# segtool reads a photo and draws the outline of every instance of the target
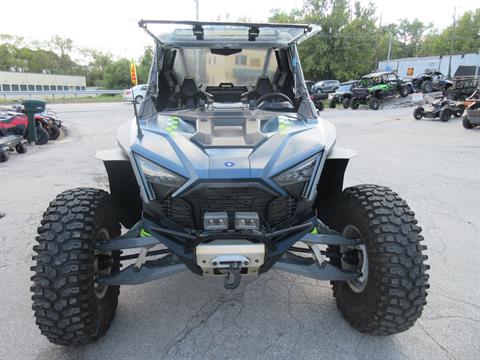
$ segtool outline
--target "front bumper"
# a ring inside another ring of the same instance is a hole
[[[361,274],[340,269],[322,258],[319,249],[314,257],[306,257],[293,254],[289,251],[294,244],[301,243],[312,249],[320,245],[341,246],[354,246],[358,244],[358,240],[346,238],[342,235],[331,230],[315,218],[311,219],[301,224],[267,234],[259,232],[234,232],[216,233],[207,231],[194,235],[156,227],[156,225],[144,219],[124,235],[111,241],[97,244],[97,251],[108,252],[129,249],[140,248],[140,254],[136,257],[128,254],[125,258],[136,259],[136,263],[126,267],[118,273],[98,278],[98,283],[104,285],[115,285],[140,284],[176,274],[188,270],[199,275],[207,274],[198,263],[196,251],[200,244],[223,239],[227,244],[229,239],[239,239],[250,241],[254,244],[263,244],[265,248],[264,261],[255,273],[260,274],[266,272],[272,268],[320,280],[346,281],[358,278]],[[163,258],[139,262],[139,259],[146,259],[149,255],[166,254]],[[163,244],[167,249],[148,252],[150,248]],[[141,237],[139,229],[147,229],[150,236]],[[312,229],[317,229],[316,233],[312,233]]]

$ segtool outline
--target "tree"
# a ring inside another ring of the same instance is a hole
[[[130,72],[129,74],[130,61],[126,59],[120,59],[106,65],[104,70],[103,87],[110,89],[123,89],[131,87]]]
[[[6,71],[10,71],[14,69],[16,61],[15,59],[14,52],[14,48],[12,45],[6,44],[1,44],[0,47],[0,70]]]
[[[153,48],[150,46],[146,46],[148,47],[145,47],[143,55],[140,57],[139,62],[137,68],[137,74],[139,83],[145,83],[147,82],[149,78],[150,68],[152,63],[153,57]]]
[[[73,40],[69,38],[63,38],[57,35],[55,35],[49,40],[48,44],[52,50],[59,50],[61,56],[64,56],[70,54],[73,48]]]
[[[426,33],[432,29],[433,25],[429,24],[425,25],[424,23],[417,19],[410,21],[406,19],[402,19],[400,23],[397,28],[397,40],[400,44],[400,57],[413,57],[418,55],[418,51],[420,46],[426,35]]]
[[[450,52],[457,53],[478,53],[480,50],[480,8],[473,11],[466,11],[456,22],[455,27],[452,25],[439,32],[433,32],[426,37],[420,46],[420,55],[438,55],[449,54]]]
[[[269,20],[275,22],[299,22],[315,24],[321,27],[319,34],[303,43],[299,47],[299,51],[306,78],[319,79],[335,78],[346,80],[357,77],[361,74],[370,71],[374,65],[375,49],[375,40],[378,35],[376,26],[375,9],[370,3],[367,7],[363,7],[357,1],[352,9],[348,0],[305,0],[302,8],[286,13],[275,9]]]

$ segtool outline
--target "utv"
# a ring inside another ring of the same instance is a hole
[[[480,88],[480,66],[460,65],[457,69],[452,79],[452,87],[453,99],[458,100],[466,100],[472,96]]]
[[[374,72],[364,76],[360,80],[356,81],[352,88],[352,97],[350,101],[350,105],[353,110],[356,110],[361,104],[368,105],[369,108],[373,110],[378,110],[380,107],[380,101],[385,98],[394,96],[399,93],[401,97],[406,97],[410,92],[410,91],[394,72]]]
[[[342,104],[344,109],[348,109],[350,106],[350,104],[352,96],[352,88],[355,82],[353,81],[348,81],[350,82],[345,82],[340,84],[332,99],[331,99],[329,104],[329,108],[335,108],[338,103]]]
[[[464,128],[468,129],[472,129],[480,126],[480,91],[478,88],[470,97],[465,100],[464,105],[466,109],[466,114],[463,118],[462,124]]]
[[[156,42],[146,96],[132,120],[121,126],[118,135],[118,148],[97,153],[97,157],[104,162],[110,183],[110,192],[92,188],[77,188],[60,193],[44,213],[36,240],[33,273],[33,308],[39,329],[51,342],[64,345],[80,345],[96,340],[107,331],[115,314],[120,286],[145,283],[186,271],[202,276],[223,277],[225,288],[237,288],[243,276],[259,276],[273,269],[321,280],[331,281],[338,308],[348,322],[360,332],[377,335],[390,335],[409,329],[420,316],[426,302],[428,279],[422,233],[413,212],[397,193],[384,186],[360,185],[343,189],[344,171],[355,152],[337,147],[334,126],[320,118],[307,92],[297,49],[298,44],[320,30],[310,25],[143,20],[138,23]],[[150,25],[165,26],[169,33],[153,32]]]
[[[361,78],[361,85],[352,90],[352,96],[351,105],[352,109],[357,109],[359,104],[368,104],[369,108],[373,110],[378,110],[383,99],[394,96],[398,94],[402,97],[406,97],[410,92],[407,86],[398,77],[395,72],[374,72]]]
[[[369,101],[369,105],[370,109],[374,110],[378,110],[380,106],[380,101],[388,97],[392,97],[398,94],[402,97],[406,97],[410,92],[403,82],[403,81],[399,79],[395,72],[381,72],[379,73],[370,74],[371,77],[375,79],[375,84],[369,87],[368,90],[372,95]]]
[[[26,140],[22,136],[14,135],[1,136],[0,132],[0,162],[4,162],[8,161],[9,157],[9,152],[13,152],[14,150],[21,154],[26,153],[27,149],[25,146]]]
[[[446,96],[450,98],[453,96],[452,91],[452,81],[446,79],[442,73],[438,71],[430,71],[413,78],[411,82],[406,85],[411,88],[412,92],[414,91],[421,91],[424,93],[430,93],[434,91],[440,91]]]
[[[451,100],[446,97],[442,97],[433,102],[430,109],[426,110],[421,106],[419,106],[414,110],[413,115],[414,119],[419,120],[423,118],[440,118],[441,121],[445,122],[451,119],[452,115],[457,118],[461,117],[463,114],[465,109],[463,104],[458,104]]]

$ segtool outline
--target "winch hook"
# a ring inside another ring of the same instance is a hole
[[[240,262],[233,262],[228,269],[224,281],[224,287],[227,289],[232,290],[238,287],[240,283],[241,279],[241,269],[242,263]]]

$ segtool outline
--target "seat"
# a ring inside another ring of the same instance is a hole
[[[242,95],[242,101],[246,100],[250,101],[254,101],[264,95],[273,92],[273,87],[268,76],[260,76],[257,80],[255,87],[255,88],[243,94]]]
[[[197,107],[199,99],[199,89],[193,77],[185,77],[182,84],[181,89],[181,94],[184,106],[191,108]]]
[[[268,93],[274,92],[273,91],[273,87],[270,80],[268,76],[260,76],[257,80],[255,88],[255,92],[256,98],[258,98]]]

